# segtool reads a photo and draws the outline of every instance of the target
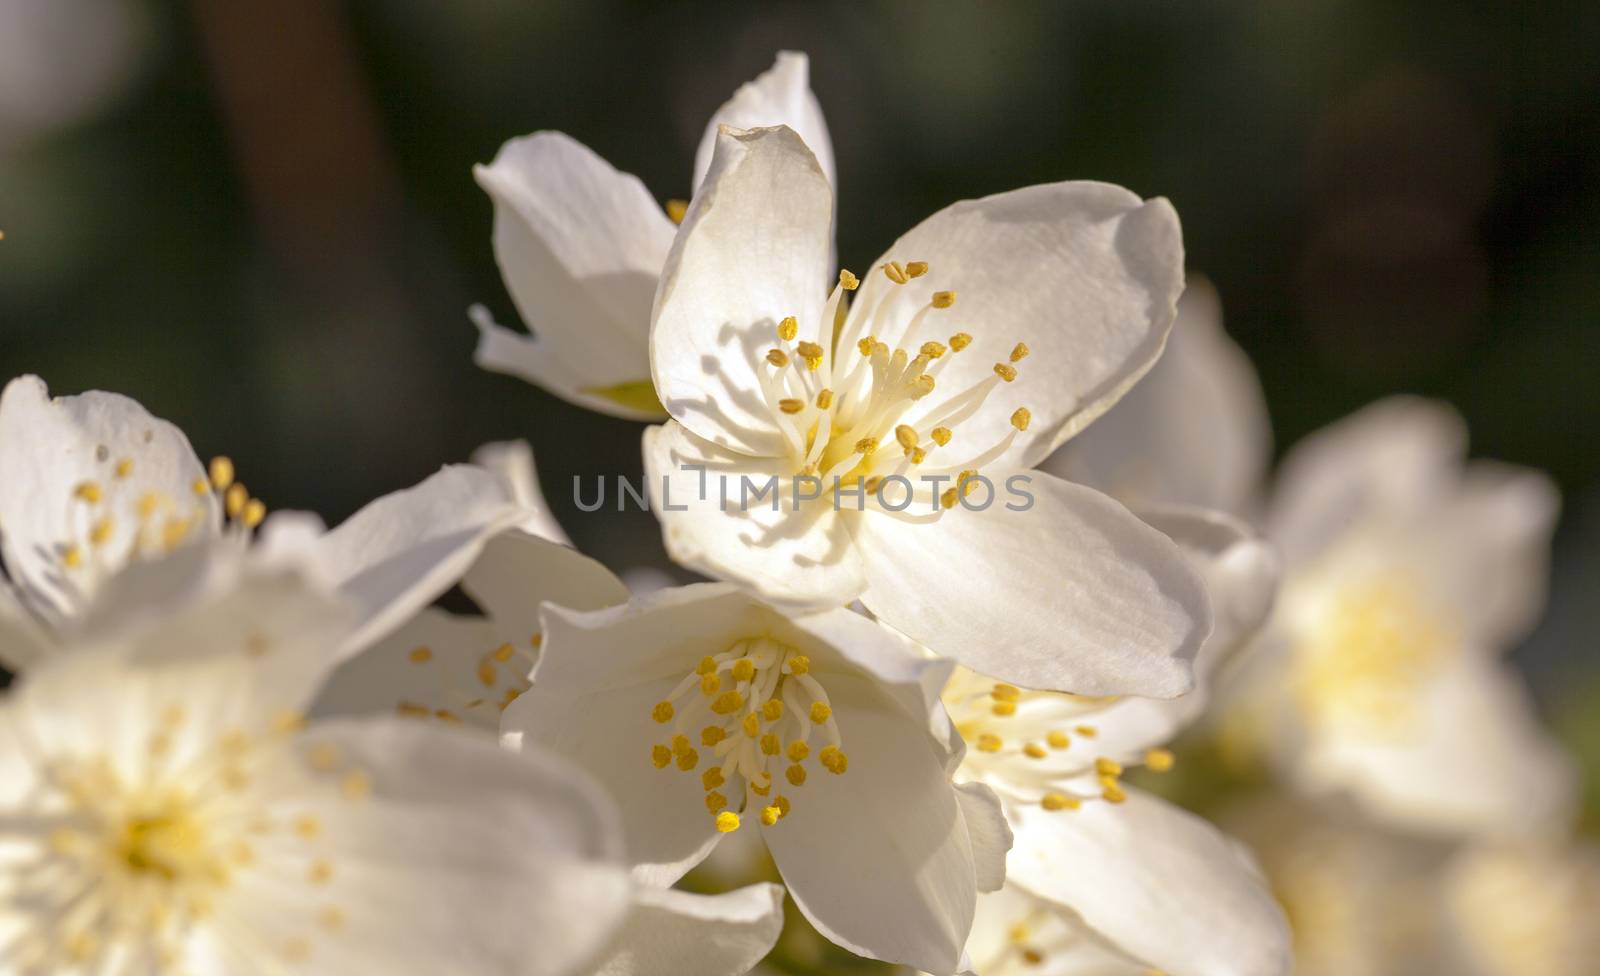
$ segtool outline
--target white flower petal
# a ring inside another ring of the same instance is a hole
[[[527,520],[519,527],[528,532],[555,542],[570,545],[571,541],[554,516],[542,492],[532,451],[527,442],[518,440],[485,444],[471,454],[471,462],[501,477],[508,487],[510,497],[528,513]]]
[[[736,580],[769,602],[794,607],[841,606],[858,596],[865,583],[860,558],[852,544],[847,512],[835,511],[830,505],[813,503],[797,514],[791,510],[794,493],[811,491],[811,483],[796,483],[782,461],[753,458],[705,441],[677,422],[647,429],[644,436],[644,460],[652,507],[661,521],[666,548],[676,562],[711,576]],[[759,495],[770,479],[776,479],[775,494]]]
[[[700,777],[651,766],[651,745],[667,740],[672,730],[653,721],[651,711],[705,653],[718,653],[739,636],[763,631],[769,621],[750,599],[729,586],[706,584],[661,591],[622,607],[582,614],[547,605],[543,617],[545,638],[531,688],[503,712],[501,731],[553,752],[590,771],[619,803],[628,855],[641,882],[668,886],[705,857],[718,835],[706,810]]]
[[[1282,549],[1291,566],[1305,563],[1361,516],[1376,512],[1390,512],[1399,517],[1424,512],[1457,479],[1466,447],[1466,429],[1459,415],[1445,404],[1411,397],[1392,397],[1377,402],[1303,439],[1288,453],[1279,469],[1267,533]]]
[[[1030,806],[1011,810],[1016,839],[1008,865],[1008,878],[1026,891],[1075,910],[1092,927],[1128,953],[1174,976],[1283,976],[1291,967],[1288,927],[1259,872],[1240,847],[1207,822],[1143,792],[1129,788],[1124,804],[1094,803],[1072,812],[1049,812]]]
[[[218,531],[220,507],[209,488],[197,494],[193,486],[206,475],[183,433],[171,423],[155,418],[130,398],[98,391],[52,399],[40,378],[27,375],[9,382],[0,396],[0,537],[6,569],[20,598],[47,622],[57,625],[70,618],[92,594],[98,584],[133,557],[167,545],[161,527],[172,521],[186,523],[183,539],[208,537]],[[66,563],[81,560],[76,569]]]
[[[1011,414],[1021,406],[1031,410],[1031,423],[995,467],[1031,468],[1114,404],[1156,362],[1168,337],[1183,284],[1183,249],[1177,216],[1165,199],[1143,201],[1123,188],[1091,182],[1068,182],[1030,187],[946,207],[901,237],[864,278],[842,335],[853,342],[869,334],[890,345],[915,352],[925,341],[945,342],[961,330],[973,335],[973,344],[942,367],[935,392],[906,421],[914,427],[938,412],[946,396],[993,377],[995,363],[1007,363],[1016,343],[1023,342],[1031,352],[1015,365],[1020,378],[996,387],[983,407],[954,430],[964,450],[982,451],[1011,433]],[[894,285],[879,268],[890,261],[928,263],[928,273],[903,285]],[[914,331],[910,324],[938,290],[956,292],[952,310],[931,310]]]
[[[779,127],[745,131],[725,130],[718,136],[713,164],[689,209],[665,263],[650,334],[650,360],[656,389],[669,414],[701,437],[745,453],[768,457],[780,455],[782,443],[757,375],[765,353],[777,340],[776,327],[787,315],[798,318],[801,339],[827,341],[818,335],[829,277],[833,199],[829,183],[811,151],[791,129]]]
[[[795,131],[811,150],[831,186],[837,186],[832,145],[820,105],[809,87],[809,61],[806,53],[785,51],[778,54],[772,67],[742,87],[711,117],[695,155],[694,184],[697,188],[704,180],[712,163],[718,132],[723,125],[736,129],[750,129],[767,126],[784,125]]]
[[[481,333],[477,362],[488,369],[519,375],[576,404],[628,419],[657,419],[662,415],[647,396],[650,379],[647,342],[651,305],[661,268],[674,234],[673,225],[637,178],[617,171],[590,150],[561,132],[541,132],[505,143],[493,163],[473,170],[479,184],[495,201],[494,251],[503,277],[522,318],[537,333],[534,339],[491,324],[485,314],[476,316]]]
[[[1130,957],[1106,941],[1070,909],[1045,901],[1010,883],[999,891],[979,898],[972,936],[967,945],[977,976],[1151,976],[1150,966]]]
[[[9,583],[0,578],[0,666],[14,673],[18,673],[40,661],[52,653],[52,642],[46,632],[17,597]]]
[[[1178,305],[1177,317],[1168,345],[1157,364],[1116,406],[1043,464],[1043,470],[1103,491],[1134,508],[1154,504],[1192,505],[1241,515],[1249,511],[1262,488],[1271,450],[1271,430],[1265,399],[1253,364],[1223,329],[1220,303],[1215,289],[1204,279],[1191,278]]]
[[[1026,687],[1091,695],[1134,694],[1171,698],[1189,691],[1193,683],[1191,663],[1212,625],[1203,585],[1175,545],[1108,497],[1036,471],[1027,486],[1035,501],[1029,511],[1011,511],[1001,499],[980,512],[954,507],[935,525],[910,524],[882,515],[862,519],[860,545],[870,583],[861,602],[884,621],[934,650],[982,673]]]
[[[492,739],[396,719],[316,723],[303,736],[307,751],[332,748],[347,769],[359,770],[371,793],[326,809],[321,821],[331,879],[319,889],[306,883],[292,887],[264,872],[241,874],[226,914],[243,927],[266,933],[299,924],[309,933],[308,960],[314,972],[333,974],[372,971],[423,975],[509,973],[563,976],[595,958],[626,914],[631,884],[621,864],[617,828],[607,800],[579,771],[528,749],[519,754],[501,749]],[[330,909],[340,916],[336,927],[324,922]]]
[[[1569,818],[1577,782],[1572,761],[1540,724],[1534,705],[1515,672],[1475,648],[1466,648],[1421,688],[1421,699],[1407,716],[1416,725],[1403,726],[1387,736],[1377,729],[1372,736],[1330,735],[1313,740],[1295,770],[1304,786],[1316,792],[1348,791],[1375,817],[1407,829],[1440,835],[1534,835],[1557,828]]]
[[[624,584],[599,562],[562,545],[513,530],[494,537],[485,544],[481,554],[461,578],[462,588],[510,639],[524,646],[540,631],[539,608],[544,601],[577,610],[595,610],[627,602],[629,594]]]
[[[341,653],[350,655],[392,631],[456,582],[479,555],[488,539],[525,519],[527,513],[511,499],[507,485],[495,474],[469,465],[447,466],[416,486],[384,496],[361,509],[335,529],[315,541],[311,556],[326,578],[365,610],[363,625],[346,641]]]
[[[828,674],[826,684],[850,764],[843,776],[815,772],[802,787],[782,790],[792,798],[792,812],[772,827],[761,828],[790,893],[807,918],[829,939],[858,954],[948,975],[956,970],[971,923],[976,894],[976,868],[968,823],[924,720],[907,712],[875,682],[864,677]]]
[[[743,976],[771,950],[783,927],[784,888],[774,884],[754,884],[724,894],[708,895],[642,886],[636,889],[627,921],[592,976]]]
[[[968,783],[957,786],[958,798],[972,843],[978,892],[990,892],[998,890],[1004,882],[1006,857],[1013,842],[1013,834],[1005,818],[999,799],[990,788],[978,783]]]

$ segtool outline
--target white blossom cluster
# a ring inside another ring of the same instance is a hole
[[[848,952],[934,974],[1270,976],[1302,972],[1385,973],[1364,961],[1400,857],[1341,857],[1354,888],[1297,893],[1292,858],[1331,807],[1448,846],[1426,922],[1458,972],[1555,974],[1588,971],[1595,855],[1565,845],[1573,775],[1498,657],[1537,615],[1556,498],[1542,475],[1464,458],[1462,424],[1441,404],[1384,401],[1297,446],[1267,492],[1268,427],[1253,369],[1222,332],[1216,296],[1186,279],[1180,226],[1171,205],[1101,183],[1064,181],[952,204],[911,229],[859,274],[834,264],[835,164],[804,56],[787,53],[717,111],[698,149],[691,200],[666,203],[560,132],[512,140],[476,177],[495,202],[493,250],[529,336],[474,310],[482,366],[519,375],[578,405],[641,422],[647,488],[671,558],[713,581],[634,594],[608,569],[573,549],[544,502],[527,446],[497,443],[329,529],[309,514],[266,511],[227,458],[198,459],[180,430],[112,392],[52,398],[38,377],[14,378],[0,397],[0,661],[17,678],[0,703],[0,974],[312,974],[736,976],[758,966],[780,937],[786,896],[815,930]],[[1201,726],[1282,782],[1298,806],[1234,817],[1264,856],[1123,776],[1172,769],[1171,739],[1204,716]],[[783,879],[705,895],[678,885],[724,841],[761,841]],[[706,480],[784,485],[761,504],[732,504]],[[1529,907],[1514,891],[1560,874],[1563,890]],[[986,503],[981,486],[1024,485],[1028,504]],[[447,611],[438,598],[458,587],[479,612]]]

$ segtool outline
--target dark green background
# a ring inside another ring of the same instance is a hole
[[[186,429],[202,454],[231,453],[250,487],[275,507],[310,507],[332,521],[492,439],[530,438],[551,500],[578,544],[617,568],[665,563],[651,516],[581,515],[571,505],[571,477],[638,472],[638,425],[588,415],[518,381],[477,371],[464,307],[476,300],[515,323],[488,246],[491,208],[468,172],[508,138],[544,127],[568,131],[665,198],[687,196],[693,149],[709,112],[783,48],[807,50],[838,153],[841,261],[858,269],[919,218],[954,200],[1065,177],[1102,179],[1173,199],[1184,221],[1190,264],[1219,285],[1230,330],[1258,361],[1281,446],[1389,391],[1415,391],[1451,399],[1472,423],[1475,452],[1550,470],[1566,496],[1552,616],[1521,655],[1547,703],[1563,708],[1586,679],[1600,621],[1600,387],[1600,275],[1600,33],[1594,4],[1302,0],[1275,4],[1203,2],[670,4],[659,3],[200,1],[142,5],[149,43],[133,85],[91,121],[0,154],[0,373],[41,372],[59,393],[98,387],[128,393]]]

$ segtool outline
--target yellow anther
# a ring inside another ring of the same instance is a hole
[[[831,708],[827,703],[816,701],[811,704],[809,712],[809,717],[814,724],[821,724],[827,722],[832,714]]]
[[[968,469],[961,472],[957,480],[957,487],[961,493],[962,497],[969,497],[978,485],[978,470]]]
[[[754,662],[748,658],[742,658],[734,662],[731,670],[731,674],[735,681],[742,682],[750,681],[754,677],[755,671]]]
[[[674,198],[666,201],[664,207],[666,214],[675,225],[681,224],[686,215],[689,204],[686,200]]]
[[[1012,426],[1019,431],[1026,431],[1031,421],[1031,413],[1027,408],[1023,407],[1017,409],[1011,416],[1010,421]]]
[[[1081,801],[1077,798],[1058,792],[1047,792],[1041,798],[1041,806],[1047,811],[1076,810],[1081,806]]]
[[[676,756],[676,764],[678,768],[683,771],[690,771],[697,767],[698,761],[698,751],[691,747],[687,752],[681,753]]]
[[[767,361],[775,367],[782,368],[788,365],[789,359],[788,355],[784,350],[773,348],[768,351],[766,355]]]
[[[915,278],[920,277],[928,272],[929,267],[928,262],[916,261],[907,263],[905,267],[906,274],[911,278]]]
[[[741,721],[741,727],[747,737],[754,738],[760,733],[760,724],[759,717],[753,712],[745,715]]]
[[[1123,771],[1122,765],[1114,760],[1104,757],[1095,759],[1094,767],[1097,774],[1102,777],[1109,777],[1114,778],[1121,775]]]
[[[939,309],[944,309],[950,307],[955,303],[956,295],[955,291],[940,291],[933,294],[931,300],[932,307]]]
[[[870,357],[873,352],[876,345],[875,337],[869,336],[858,341],[857,347],[862,356],[866,357]]]
[[[1047,733],[1046,741],[1052,749],[1065,749],[1069,748],[1071,743],[1070,738],[1067,734],[1058,730],[1053,730]]]
[[[909,277],[905,269],[897,262],[891,261],[883,266],[884,274],[894,283],[902,285],[908,283]]]
[[[933,377],[927,374],[921,374],[914,379],[910,394],[913,399],[919,399],[928,395],[934,390],[936,383]]]
[[[1026,947],[1020,952],[1025,963],[1035,966],[1042,964],[1046,958],[1045,954],[1036,948]]]
[[[651,753],[651,761],[656,768],[661,769],[669,765],[673,760],[673,755],[671,750],[667,745],[657,744],[652,746]]]
[[[264,503],[258,499],[251,499],[244,507],[241,514],[240,521],[248,528],[254,529],[264,521],[267,509]]]
[[[930,435],[937,445],[942,447],[948,444],[952,437],[953,433],[950,428],[942,426],[933,428]]]
[[[670,701],[662,701],[655,704],[652,710],[652,717],[655,722],[662,724],[669,722],[673,719],[675,712],[673,705]]]
[[[895,436],[897,441],[905,451],[908,454],[917,447],[919,440],[916,430],[908,425],[902,424],[895,427]]]
[[[319,859],[312,862],[308,869],[307,876],[309,881],[314,884],[324,884],[331,880],[333,872],[331,864],[325,860]]]
[[[202,496],[208,494],[211,489],[210,483],[206,478],[198,477],[191,482],[191,489],[194,494],[198,496]]]
[[[806,770],[802,765],[794,764],[787,767],[785,774],[788,781],[794,786],[801,786],[806,782],[807,776]]]
[[[1011,363],[1016,363],[1027,357],[1030,352],[1029,346],[1022,342],[1018,342],[1014,347],[1010,354],[1009,358]]]
[[[1048,754],[1045,748],[1037,743],[1029,742],[1024,746],[1023,750],[1024,754],[1033,759],[1042,759],[1046,758]]]
[[[864,455],[871,455],[876,451],[879,445],[877,438],[868,436],[860,439],[854,444],[854,450],[858,453]]]
[[[994,366],[994,372],[1003,380],[1008,383],[1014,381],[1018,375],[1015,367],[1005,363],[996,363]]]
[[[479,662],[476,672],[478,680],[486,687],[492,687],[496,682],[498,673],[493,663],[485,660]]]
[[[810,662],[808,657],[804,655],[792,655],[787,658],[786,666],[788,673],[797,676],[807,674],[810,669]]]
[[[883,477],[877,475],[867,478],[862,487],[865,493],[870,496],[876,495],[883,481]]]
[[[825,410],[830,408],[833,401],[833,390],[825,388],[818,393],[815,400],[816,406],[820,409]]]
[[[730,811],[724,811],[717,814],[715,822],[717,831],[721,833],[730,833],[739,829],[740,823],[739,815]]]
[[[248,489],[240,482],[234,482],[227,490],[224,497],[224,508],[229,518],[237,518],[242,512],[249,499]]]
[[[761,708],[762,717],[769,722],[775,722],[782,718],[784,711],[784,706],[782,700],[773,697],[763,704]]]
[[[1013,685],[1006,683],[996,683],[993,687],[991,693],[992,698],[998,701],[1015,701],[1019,699],[1021,692],[1019,688]]]
[[[674,734],[670,741],[671,750],[674,755],[683,755],[692,749],[690,741],[685,735],[679,734]]]
[[[969,346],[974,338],[969,334],[962,332],[951,336],[948,343],[950,348],[955,352],[960,352]]]
[[[744,706],[744,697],[734,690],[730,690],[721,694],[712,704],[712,711],[717,714],[732,714]]]
[[[790,801],[782,795],[777,795],[774,800],[774,805],[778,808],[780,819],[787,816],[789,814],[791,807]]]
[[[92,546],[99,547],[107,543],[115,532],[115,521],[108,516],[94,523],[91,527],[89,534],[89,540]]]
[[[920,355],[930,360],[936,360],[943,356],[946,352],[946,346],[936,341],[927,341],[922,344],[919,351]]]
[[[764,755],[773,756],[779,755],[781,751],[781,745],[779,737],[773,733],[768,733],[761,736],[760,743],[760,750]]]
[[[696,673],[703,675],[714,674],[717,670],[717,665],[715,659],[709,656],[703,656],[696,669]]]
[[[956,489],[952,488],[944,491],[940,496],[940,504],[942,508],[947,509],[953,508],[957,502],[957,493]]]
[[[433,654],[430,648],[424,646],[420,646],[408,652],[408,659],[415,664],[423,664],[428,662],[432,659]]]
[[[756,794],[764,797],[769,794],[771,785],[769,774],[763,773],[764,779],[759,782],[751,782],[749,785],[750,790]]]
[[[802,762],[809,754],[809,747],[806,742],[799,740],[793,740],[788,745],[786,754],[791,761],[795,763]]]
[[[806,360],[808,367],[814,370],[820,365],[824,355],[824,349],[816,343],[808,341],[801,341],[796,345],[796,350],[802,358]]]
[[[1107,801],[1114,804],[1120,804],[1126,800],[1126,794],[1122,787],[1114,781],[1103,784],[1102,798]]]
[[[299,817],[294,821],[293,828],[296,834],[305,839],[313,839],[321,834],[321,822],[315,815],[306,814]]]
[[[1025,942],[1029,938],[1030,932],[1028,926],[1024,923],[1017,923],[1010,927],[1007,934],[1010,941],[1017,943]]]
[[[364,800],[370,796],[373,788],[371,778],[364,770],[355,769],[345,774],[340,783],[340,788],[345,799],[352,801],[359,801]]]
[[[126,457],[118,460],[114,469],[114,476],[118,479],[125,479],[131,475],[134,467],[134,460]]]
[[[327,930],[336,932],[342,930],[346,925],[347,917],[343,910],[336,906],[327,906],[319,912],[318,919],[320,924]]]
[[[74,496],[80,500],[90,504],[100,503],[103,497],[102,489],[97,483],[90,481],[85,481],[78,484],[74,490]]]
[[[720,726],[709,725],[702,728],[700,735],[702,745],[708,747],[712,747],[724,740],[727,736],[725,729]]]
[[[324,742],[314,746],[307,752],[307,760],[311,768],[319,772],[332,772],[340,762],[340,752],[333,744]]]
[[[1000,751],[1003,747],[1003,740],[998,736],[986,733],[978,736],[975,746],[979,751],[990,753],[995,753]]]
[[[707,794],[704,799],[707,808],[710,813],[715,814],[722,810],[728,805],[728,801],[725,795],[716,791],[712,791]]]
[[[1149,750],[1145,753],[1144,760],[1146,767],[1152,771],[1159,773],[1166,772],[1172,769],[1175,763],[1174,753],[1166,749],[1157,748]]]
[[[787,316],[780,321],[777,327],[777,335],[784,341],[792,341],[797,337],[798,331],[798,325],[796,317],[792,316]]]
[[[716,789],[725,783],[725,779],[720,767],[713,766],[704,772],[701,779],[703,788],[708,791]]]
[[[779,401],[779,407],[782,412],[791,415],[797,414],[803,410],[805,406],[805,401],[793,398],[784,398]]]
[[[704,695],[709,696],[716,694],[721,688],[721,677],[716,674],[705,674],[701,676],[700,685],[700,689]]]
[[[515,648],[510,642],[499,645],[490,655],[497,661],[503,663],[509,662],[515,653]]]
[[[994,715],[1001,717],[1009,717],[1015,715],[1017,708],[1017,702],[1006,700],[1004,701],[997,701],[992,704],[991,710]]]
[[[1097,731],[1094,726],[1086,725],[1079,725],[1074,727],[1074,730],[1077,734],[1086,738],[1093,738],[1097,735]]]
[[[818,762],[829,771],[835,774],[843,774],[848,769],[848,756],[836,746],[826,746],[818,753]]]
[[[908,455],[912,464],[917,465],[921,464],[926,458],[927,452],[924,448],[918,447],[911,450]]]
[[[851,271],[842,268],[839,273],[839,285],[846,291],[855,291],[859,286],[859,279]]]
[[[217,456],[212,459],[209,466],[210,485],[217,491],[225,491],[233,484],[235,476],[235,469],[232,460],[225,456]]]
[[[762,808],[760,813],[760,817],[762,824],[769,827],[775,825],[782,815],[780,808],[776,806],[767,806]]]

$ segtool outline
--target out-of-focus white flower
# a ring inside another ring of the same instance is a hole
[[[1440,403],[1397,397],[1380,402],[1302,441],[1285,460],[1272,503],[1268,534],[1284,551],[1287,571],[1276,620],[1244,676],[1241,729],[1253,728],[1260,746],[1283,762],[1294,782],[1316,794],[1347,791],[1373,816],[1404,828],[1453,834],[1540,831],[1563,819],[1572,795],[1573,769],[1557,744],[1542,730],[1527,692],[1499,654],[1529,628],[1542,605],[1550,535],[1559,503],[1553,485],[1537,472],[1484,461],[1464,463],[1465,429],[1458,417]]]
[[[1270,455],[1271,429],[1263,392],[1251,361],[1223,330],[1220,299],[1209,281],[1191,276],[1179,304],[1173,333],[1159,362],[1117,405],[1040,466],[1045,471],[1098,489],[1135,508],[1156,505],[1190,505],[1241,515],[1252,515],[1260,499]]]
[[[330,533],[312,515],[284,512],[268,517],[265,503],[251,495],[226,457],[202,465],[179,428],[153,417],[131,398],[99,391],[53,399],[38,377],[26,376],[9,382],[0,399],[0,550],[9,581],[0,581],[0,661],[15,670],[28,666],[88,627],[84,617],[97,595],[131,564],[161,559],[186,546],[219,540],[242,549],[259,529],[259,544],[250,552],[267,560],[305,549],[315,570],[362,609],[362,625],[349,632],[344,654],[364,646],[405,621],[456,581],[489,539],[511,528],[548,532],[548,508],[527,505],[531,466],[515,472],[514,447],[494,446],[488,459],[500,472],[467,465],[449,466],[415,487],[377,500]],[[142,602],[117,607],[118,614],[153,615],[162,610],[152,592]]]
[[[87,120],[126,87],[135,75],[147,32],[139,6],[129,0],[0,0],[0,151],[33,135]]]
[[[1285,973],[1289,967],[1288,935],[1282,915],[1248,856],[1207,822],[1120,781],[1125,768],[1141,764],[1161,772],[1174,761],[1162,746],[1204,707],[1204,682],[1215,666],[1258,628],[1271,606],[1278,562],[1268,547],[1240,523],[1219,514],[1170,509],[1148,515],[1152,523],[1179,542],[1207,582],[1219,621],[1198,662],[1202,689],[1176,701],[1092,698],[1025,690],[962,670],[948,685],[943,696],[958,730],[971,748],[958,771],[957,780],[984,783],[996,792],[1016,838],[1007,863],[1007,894],[989,899],[986,930],[976,930],[968,952],[982,976],[1039,966],[1051,973],[1143,972],[1153,966],[1176,976]]]
[[[741,829],[759,829],[800,909],[824,935],[854,952],[947,974],[955,971],[971,922],[976,890],[998,887],[1009,837],[992,792],[979,785],[956,787],[950,780],[962,748],[937,698],[949,668],[888,628],[845,610],[789,618],[720,583],[664,590],[614,609],[581,614],[545,604],[544,643],[530,689],[505,709],[502,728],[507,741],[540,746],[592,770],[621,804],[628,852],[641,882],[668,885],[706,856],[722,835]]]
[[[1594,845],[1544,838],[1526,846],[1483,847],[1462,852],[1447,866],[1444,881],[1448,942],[1454,966],[1450,971],[1473,976],[1579,976],[1593,971],[1600,956],[1600,930],[1594,923],[1600,915],[1600,852]]]
[[[665,416],[651,382],[647,341],[652,301],[684,204],[671,200],[665,212],[636,177],[618,171],[582,144],[560,132],[540,132],[505,143],[492,164],[475,168],[476,180],[495,202],[494,250],[502,275],[523,320],[536,331],[536,338],[496,325],[480,306],[470,312],[481,333],[475,361],[485,368],[522,377],[577,405],[628,419],[659,420]],[[770,70],[744,86],[710,119],[696,157],[693,186],[699,186],[710,167],[719,126],[788,125],[804,138],[832,180],[832,150],[823,116],[808,83],[808,60],[803,53],[783,52]]]
[[[645,432],[646,470],[669,552],[679,563],[747,587],[766,601],[793,607],[840,606],[857,598],[879,618],[934,650],[983,672],[1032,687],[1173,697],[1190,689],[1190,661],[1210,626],[1203,588],[1173,543],[1102,494],[1028,469],[1106,409],[1154,362],[1164,344],[1182,281],[1182,248],[1176,216],[1165,201],[1144,202],[1120,188],[1090,182],[1038,186],[948,207],[900,238],[862,283],[845,271],[827,294],[833,196],[824,172],[796,134],[782,127],[721,133],[710,169],[667,260],[650,340],[655,385],[674,420]],[[739,492],[772,483],[773,494],[749,504]],[[836,329],[843,294],[860,285],[847,317]]]
[[[187,600],[165,603],[161,617],[136,620],[32,667],[0,707],[0,952],[6,971],[31,976],[76,976],[108,972],[262,973],[566,974],[592,963],[624,916],[631,882],[622,864],[614,810],[582,773],[532,750],[513,755],[487,736],[389,718],[306,723],[301,717],[359,613],[287,565],[270,568],[236,548],[213,542],[190,546],[170,559],[129,565],[97,599],[128,598],[192,562]]]

